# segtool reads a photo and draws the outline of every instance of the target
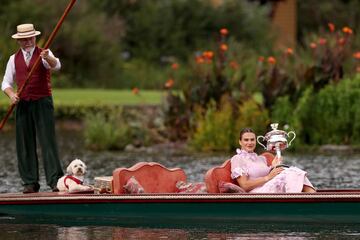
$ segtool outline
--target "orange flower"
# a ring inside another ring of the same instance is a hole
[[[276,60],[273,56],[269,56],[267,59],[267,61],[268,63],[273,65],[276,64]]]
[[[355,59],[359,59],[360,61],[360,51],[358,51],[354,53],[353,56]]]
[[[293,55],[294,52],[292,48],[287,48],[286,53],[288,55]]]
[[[314,49],[317,48],[317,44],[313,42],[310,43],[310,48]]]
[[[342,30],[345,34],[351,35],[353,32],[353,30],[351,28],[347,27],[343,27]]]
[[[227,44],[221,44],[220,47],[220,49],[224,52],[228,50],[228,48]]]
[[[235,70],[239,68],[239,64],[235,61],[231,61],[229,65],[230,65],[231,68]]]
[[[229,32],[227,28],[221,28],[220,30],[220,34],[224,36],[228,35]]]
[[[335,30],[335,25],[334,24],[330,22],[329,24],[328,22],[328,25],[330,32],[334,32]]]
[[[203,56],[197,56],[195,60],[197,62],[195,63],[201,64],[205,62],[203,61],[205,61]]]
[[[211,60],[213,58],[214,54],[212,51],[204,51],[203,53],[203,57],[208,60]]]
[[[261,55],[258,59],[258,62],[264,62],[265,58],[262,56]]]
[[[174,80],[171,78],[167,80],[165,84],[165,88],[172,88],[174,84]]]
[[[171,66],[171,67],[173,70],[177,70],[179,68],[179,64],[177,63],[173,63]]]
[[[135,86],[132,90],[132,94],[137,95],[139,94],[139,89],[136,87]]]
[[[342,38],[338,39],[337,43],[339,43],[337,44],[342,46],[345,45],[346,41],[345,38],[341,37]]]
[[[321,45],[325,45],[327,43],[327,39],[323,38],[319,38],[318,40],[318,44]]]

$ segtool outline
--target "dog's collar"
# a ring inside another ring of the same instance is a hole
[[[83,184],[83,181],[82,181],[75,177],[70,175],[67,175],[64,179],[64,184],[67,189],[69,189],[69,187],[66,183],[66,180],[69,179],[73,180],[75,183],[79,184]]]

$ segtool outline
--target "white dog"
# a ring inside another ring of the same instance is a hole
[[[87,168],[84,162],[83,163],[80,159],[76,159],[71,162],[67,168],[67,175],[64,176],[59,179],[57,183],[57,188],[62,192],[68,192],[89,191],[94,189],[92,187],[83,185],[84,177]]]

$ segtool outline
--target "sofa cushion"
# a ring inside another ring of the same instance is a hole
[[[246,191],[239,186],[235,184],[229,182],[219,181],[218,186],[220,194],[221,193],[246,193]]]
[[[177,192],[180,193],[191,193],[195,194],[200,193],[207,193],[206,188],[206,187],[205,183],[201,182],[193,183],[187,183],[183,181],[178,181],[176,184]]]
[[[137,194],[146,192],[144,190],[144,189],[141,185],[136,179],[133,175],[127,182],[124,186],[124,192],[130,194]]]

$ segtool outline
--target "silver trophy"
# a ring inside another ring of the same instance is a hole
[[[272,151],[276,151],[276,154],[279,159],[281,156],[281,151],[289,147],[293,141],[295,139],[296,135],[294,131],[286,132],[282,130],[278,130],[278,123],[274,123],[270,125],[272,129],[273,130],[265,134],[265,136],[261,136],[261,135],[257,137],[257,141],[265,150]],[[292,139],[291,139],[288,144],[288,138],[291,136],[289,135],[293,135]],[[265,141],[267,142],[266,146],[260,141]]]

